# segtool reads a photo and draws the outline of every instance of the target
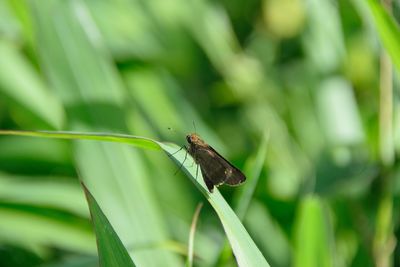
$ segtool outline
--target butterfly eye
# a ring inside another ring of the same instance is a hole
[[[187,142],[190,143],[191,143],[191,139],[190,135],[187,135],[186,138]]]

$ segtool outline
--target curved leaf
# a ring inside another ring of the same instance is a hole
[[[174,144],[156,141],[148,138],[126,135],[117,134],[95,133],[63,132],[41,131],[0,131],[0,135],[18,135],[53,138],[76,139],[81,139],[127,143],[137,147],[143,148],[154,149],[160,148],[164,150],[172,160],[180,166],[186,157],[185,165],[181,166],[183,170],[205,196],[216,212],[220,219],[234,253],[239,266],[254,267],[270,266],[232,209],[217,189],[213,193],[209,193],[200,173],[197,173],[197,166],[190,155],[183,150],[177,151],[181,148]]]
[[[385,10],[382,5],[378,1],[374,0],[370,0],[366,1],[360,1],[360,3],[367,5],[369,9],[373,19],[375,23],[374,24],[379,35],[382,43],[385,48],[389,54],[398,72],[400,72],[400,31],[394,20]]]
[[[83,186],[91,214],[94,230],[96,234],[98,251],[99,256],[100,266],[113,267],[124,266],[126,267],[135,266],[129,254],[111,225],[102,211],[94,198],[90,193],[86,187],[82,185]]]
[[[209,193],[199,171],[196,178],[197,166],[190,155],[185,155],[187,152],[182,150],[178,152],[179,147],[173,144],[159,143],[162,148],[168,153],[168,155],[174,159],[176,163],[181,164],[186,156],[187,158],[182,168],[200,190],[206,197],[216,212],[220,219],[229,241],[239,266],[249,267],[253,266],[257,267],[270,266],[266,260],[251,238],[247,231],[242,224],[232,209],[220,193],[216,187],[213,193]]]

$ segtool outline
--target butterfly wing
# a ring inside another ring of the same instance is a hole
[[[226,184],[232,186],[236,186],[242,184],[246,179],[245,175],[237,168],[234,166],[229,162],[222,156],[210,146],[210,148],[213,152],[217,154],[221,162],[221,164],[223,164],[227,170],[227,179],[223,182]]]
[[[225,172],[227,167],[219,159],[217,154],[208,148],[201,148],[196,151],[197,161],[200,166],[203,177],[207,185],[206,179],[211,182],[213,185],[217,186],[225,182],[226,178],[227,178]]]
[[[209,189],[208,183],[212,182],[213,185],[217,186],[225,183],[229,185],[234,186],[238,185],[244,182],[246,178],[242,172],[231,164],[222,156],[210,146],[207,146],[207,148],[202,148],[197,150],[198,161],[200,165],[203,176]]]
[[[200,167],[203,178],[204,181],[210,193],[212,193],[213,192],[214,184],[207,175],[207,174],[204,170],[204,168]]]

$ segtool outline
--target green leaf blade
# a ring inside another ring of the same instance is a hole
[[[327,217],[324,211],[322,201],[317,197],[310,196],[304,199],[300,207],[295,230],[296,231],[295,246],[294,266],[300,267],[304,266],[315,267],[333,267],[333,262],[332,247],[331,245]]]
[[[135,136],[123,135],[123,138],[114,138],[116,135],[102,133],[102,134],[71,132],[29,132],[7,131],[0,131],[0,134],[48,137],[52,138],[85,139],[101,141],[122,142],[126,143],[126,139],[133,140],[133,145],[141,142],[153,144],[150,146],[144,146],[145,148],[151,149],[156,147],[161,148],[169,155],[170,159],[175,161],[179,166],[187,156],[187,166],[182,166],[183,170],[205,196],[216,212],[221,222],[232,248],[239,266],[254,267],[264,266],[269,267],[268,263],[234,212],[217,189],[212,193],[209,192],[201,177],[196,177],[196,175],[201,176],[201,173],[197,173],[197,167],[192,158],[186,151],[182,150],[176,145],[169,143],[160,142],[147,138]],[[143,146],[137,145],[139,148]]]
[[[370,0],[366,1],[360,1],[367,5],[372,15],[373,20],[383,45],[387,51],[397,70],[397,73],[400,73],[400,31],[394,20],[385,10],[382,5],[378,1],[374,0]]]
[[[270,266],[266,260],[234,212],[217,189],[215,189],[213,193],[209,193],[205,185],[201,176],[201,173],[197,173],[197,165],[195,165],[191,156],[187,155],[186,164],[181,167],[205,196],[216,212],[221,222],[230,243],[239,266],[248,267],[255,267]],[[158,143],[174,161],[180,164],[185,158],[186,151],[178,151],[179,147],[164,143]],[[196,178],[196,172],[198,176]]]
[[[96,235],[98,251],[100,266],[109,267],[116,267],[120,266],[129,267],[134,267],[135,265],[132,260],[129,254],[116,233],[108,220],[102,211],[94,198],[85,186],[83,186],[91,214],[94,230]]]

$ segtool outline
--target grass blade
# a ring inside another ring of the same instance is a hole
[[[16,245],[27,248],[33,249],[40,253],[47,251],[49,247],[57,247],[69,251],[77,251],[84,254],[95,254],[95,241],[92,232],[84,225],[71,223],[71,221],[66,221],[51,215],[46,215],[46,209],[42,208],[31,208],[27,205],[20,205],[0,201],[0,232],[2,242],[11,241]]]
[[[332,257],[329,234],[326,216],[324,212],[322,203],[320,199],[316,197],[308,197],[301,204],[297,220],[295,244],[295,249],[294,262],[293,266],[300,267],[306,266],[311,267],[333,267],[333,257]]]
[[[243,220],[249,207],[258,183],[264,164],[266,158],[267,152],[267,147],[269,139],[269,135],[266,134],[263,139],[250,170],[249,180],[246,187],[240,192],[235,210],[239,218]]]
[[[44,74],[65,106],[68,119],[67,130],[87,130],[92,131],[100,129],[112,132],[128,132],[125,119],[129,111],[125,101],[127,100],[126,89],[113,59],[104,43],[102,36],[87,7],[87,1],[76,0],[72,1],[30,1],[33,22],[36,32],[35,45]],[[154,193],[146,163],[140,151],[133,150],[121,144],[110,144],[80,141],[74,142],[73,151],[75,165],[81,179],[95,197],[97,202],[117,233],[123,244],[127,247],[136,264],[142,266],[182,266],[183,260],[173,252],[158,248],[160,244],[171,240],[164,215]],[[132,145],[149,148],[153,144],[142,138],[134,139]]]
[[[89,217],[87,206],[84,197],[82,196],[80,187],[78,182],[70,177],[60,177],[53,175],[52,176],[36,177],[33,179],[29,176],[13,175],[1,172],[0,173],[0,191],[1,201],[21,204],[26,205],[33,205],[63,210],[82,217],[87,218]]]
[[[26,120],[24,125],[42,125],[47,128],[59,129],[62,125],[64,120],[64,111],[59,100],[46,88],[45,84],[37,75],[33,67],[20,51],[17,50],[17,47],[3,40],[0,40],[0,56],[4,64],[0,71],[0,91],[3,96],[14,105],[14,109],[21,109],[21,111],[31,121]],[[32,121],[37,121],[37,124],[32,124]]]
[[[142,148],[159,150],[160,148],[155,141],[144,137],[139,137],[130,135],[120,134],[98,133],[83,132],[65,131],[22,131],[4,130],[0,130],[0,135],[28,136],[33,137],[40,137],[62,139],[88,140],[105,141],[122,143],[126,143],[134,146]]]
[[[244,266],[248,267],[255,266],[259,267],[264,266],[270,266],[265,259],[234,212],[217,189],[213,193],[209,193],[201,177],[196,177],[196,165],[190,155],[187,155],[186,166],[182,166],[182,168],[204,195],[213,207],[220,219],[237,260],[239,266]],[[179,165],[182,163],[186,153],[184,150],[177,151],[181,148],[175,144],[159,142],[148,138],[126,135],[105,134],[107,133],[96,134],[73,132],[42,132],[44,131],[36,132],[0,131],[0,135],[18,135],[42,137],[78,139],[81,137],[92,140],[130,143],[131,144],[141,148],[146,148],[153,149],[157,146],[163,149],[169,156],[173,160]]]
[[[370,0],[366,1],[360,1],[367,5],[371,13],[375,23],[374,24],[376,27],[382,43],[386,49],[390,56],[399,74],[400,71],[400,31],[393,18],[387,14],[382,5],[378,1],[374,0]]]
[[[269,134],[265,134],[262,142],[258,150],[254,160],[248,165],[248,172],[244,173],[249,173],[247,182],[246,183],[246,187],[242,190],[237,192],[234,199],[235,207],[235,211],[239,219],[242,221],[245,217],[249,208],[252,199],[262,171],[267,153],[267,147],[269,138]],[[232,251],[229,246],[228,242],[224,242],[224,244],[222,247],[219,258],[217,262],[222,264],[227,262],[232,256]]]
[[[118,236],[105,216],[96,201],[85,186],[82,183],[82,187],[83,186],[91,214],[94,230],[96,234],[97,243],[100,266],[109,267],[113,267],[124,266],[126,267],[135,266],[132,260],[124,246]]]
[[[193,217],[192,224],[190,230],[188,246],[188,256],[187,265],[188,267],[192,267],[193,265],[194,244],[194,239],[197,223],[201,209],[203,205],[203,203],[199,203],[196,209]]]
[[[255,267],[270,266],[263,256],[234,212],[217,189],[213,193],[209,193],[204,183],[200,173],[199,172],[199,177],[196,177],[196,165],[191,157],[188,154],[186,164],[182,168],[200,190],[203,193],[214,209],[219,217],[232,248],[238,264],[240,266],[250,267],[255,266]],[[187,151],[180,151],[175,153],[179,148],[178,146],[164,143],[160,143],[160,145],[177,164],[183,162],[186,152]]]

